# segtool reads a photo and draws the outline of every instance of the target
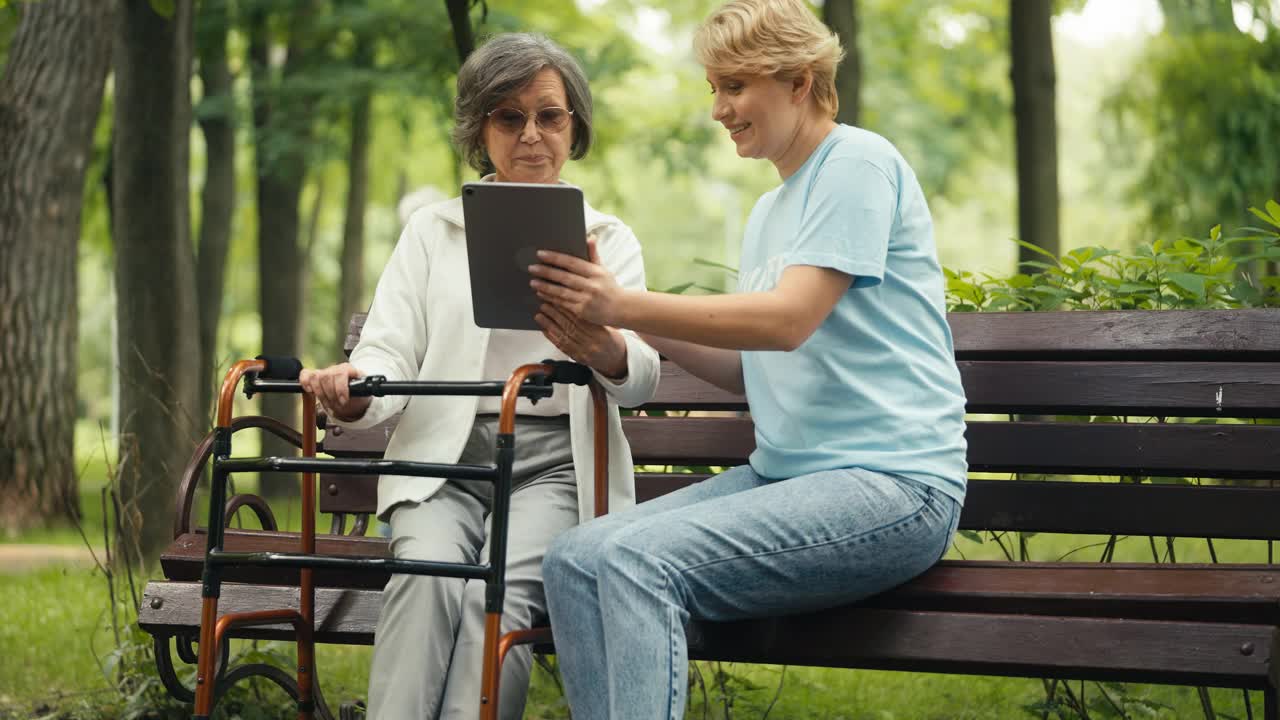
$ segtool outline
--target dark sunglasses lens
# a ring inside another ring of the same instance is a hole
[[[544,129],[550,131],[560,131],[566,126],[569,118],[569,113],[565,110],[561,108],[544,108],[537,113],[537,124]]]
[[[498,125],[502,129],[509,132],[518,132],[522,130],[525,124],[525,115],[519,111],[514,109],[507,108],[495,110],[491,115],[492,118]]]

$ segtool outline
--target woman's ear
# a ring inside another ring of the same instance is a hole
[[[813,74],[811,69],[806,69],[792,79],[792,83],[791,94],[793,103],[800,104],[804,102],[811,94],[813,86]]]

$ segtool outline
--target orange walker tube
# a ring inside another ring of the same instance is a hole
[[[202,606],[194,718],[202,720],[210,715],[219,668],[214,667],[215,660],[230,628],[273,624],[287,622],[293,626],[297,640],[297,680],[299,688],[298,720],[312,720],[314,713],[313,671],[314,663],[314,585],[312,568],[300,569],[300,609],[282,609],[229,614],[219,617],[217,611],[220,580],[218,570],[209,568],[206,562],[205,577],[206,590]],[[226,374],[219,394],[215,430],[225,432],[229,439],[233,402],[236,389],[245,373],[264,371],[266,364],[263,360],[247,360],[236,363]],[[302,473],[302,515],[301,552],[309,554],[315,553],[315,473]],[[315,397],[305,391],[301,394],[303,457],[314,457],[316,452]],[[222,550],[223,528],[207,528],[210,550]],[[215,462],[219,454],[215,441]],[[214,498],[220,504],[223,498]]]
[[[482,679],[481,720],[497,720],[501,668],[508,652],[513,646],[518,645],[552,641],[551,627],[543,627],[514,631],[501,635],[501,606],[497,611],[486,614]],[[594,515],[598,517],[608,513],[608,466],[607,405],[603,388],[593,378],[589,384],[593,405],[594,479]],[[528,375],[539,372],[550,373],[551,367],[536,364],[520,366],[508,380],[504,390],[499,420],[499,434],[514,433],[515,407],[519,389]]]

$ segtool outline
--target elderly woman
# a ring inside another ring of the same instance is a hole
[[[505,379],[516,366],[549,358],[572,359],[591,367],[609,395],[610,507],[634,503],[632,464],[616,408],[650,400],[658,380],[657,353],[631,333],[588,323],[573,323],[553,308],[537,319],[544,332],[483,329],[473,320],[461,201],[456,198],[418,210],[410,219],[380,279],[361,338],[348,363],[303,373],[302,380],[340,425],[368,428],[404,410],[386,451],[388,457],[434,462],[488,463],[492,458],[499,406],[498,398],[448,397],[352,398],[346,390],[349,379],[377,373],[396,380],[472,381]],[[464,157],[478,170],[487,159],[497,171],[483,179],[522,183],[558,183],[566,159],[584,157],[592,141],[592,98],[582,69],[570,55],[546,38],[524,34],[499,35],[474,52],[459,71],[454,138]],[[480,581],[397,575],[387,585],[376,634],[369,692],[369,717],[375,719],[476,718],[481,691],[484,585]],[[592,408],[587,388],[557,386],[553,396],[534,405],[521,398],[516,422],[520,446],[513,470],[503,631],[527,627],[546,615],[540,564],[552,538],[590,516],[593,503]],[[385,476],[378,483],[378,515],[390,523],[395,557],[473,563],[487,559],[487,516],[492,507],[492,484]],[[586,228],[595,237],[600,259],[628,288],[645,288],[640,247],[631,230],[617,219],[585,206]],[[528,649],[516,649],[505,662],[499,707],[503,719],[522,716],[532,657]]]

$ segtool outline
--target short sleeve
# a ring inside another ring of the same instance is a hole
[[[852,276],[854,289],[878,285],[883,279],[891,235],[898,208],[898,189],[889,176],[879,167],[863,159],[831,158],[818,170],[805,204],[797,241],[785,261],[785,265],[807,265],[831,268]]]

